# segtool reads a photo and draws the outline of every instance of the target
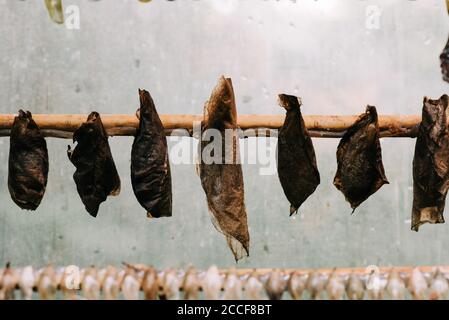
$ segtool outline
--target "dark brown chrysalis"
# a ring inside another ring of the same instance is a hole
[[[237,114],[234,93],[231,79],[226,79],[222,76],[213,91],[206,105],[203,126],[204,131],[201,138],[200,147],[200,162],[198,168],[202,186],[206,194],[208,206],[213,224],[217,230],[225,235],[228,245],[233,253],[236,261],[249,254],[249,235],[246,211],[244,201],[244,187],[242,170],[239,155],[239,141],[237,123]]]
[[[449,82],[449,39],[444,49],[440,56],[441,68],[442,73],[444,81]]]
[[[109,195],[114,196],[120,194],[120,179],[113,159],[108,141],[108,136],[103,126],[100,115],[96,112],[91,112],[86,121],[74,132],[73,141],[78,143],[73,150],[68,145],[68,156],[70,160],[76,168],[73,178],[76,184],[78,193],[87,211],[91,216],[96,217],[101,203],[104,202]]]
[[[320,176],[317,167],[315,154],[313,145],[300,111],[301,103],[300,98],[291,95],[279,94],[279,105],[287,110],[286,117],[283,125],[280,129],[278,139],[278,175],[285,194],[290,203],[290,215],[295,214],[301,205],[315,190],[320,182]]]
[[[377,112],[375,106],[367,106],[365,113],[360,116],[354,124],[347,129],[338,146],[337,153],[337,162],[338,166],[334,181],[334,185],[342,192],[354,211],[358,206],[385,184],[389,183],[385,175],[382,160]]]
[[[28,111],[19,110],[19,114],[15,118],[11,129],[10,144],[8,182],[8,188],[12,199],[21,209],[33,210],[37,209],[44,195],[46,187],[49,167],[47,146],[46,142],[37,125],[33,119],[31,113]]]
[[[139,90],[140,102],[140,115],[139,126],[132,146],[131,157],[131,180],[134,193],[140,205],[147,210],[147,217],[152,218],[168,217],[172,216],[172,186],[166,136],[164,128],[156,110],[154,103],[149,93],[144,90]]]
[[[444,95],[438,100],[432,100],[424,98],[422,114],[422,118],[416,142],[413,163],[413,194],[412,225],[411,229],[417,232],[421,224],[428,223],[444,223],[443,213],[445,205],[445,201],[449,186],[449,110],[448,105],[449,97]]]

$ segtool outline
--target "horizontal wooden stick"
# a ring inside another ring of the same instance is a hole
[[[71,138],[73,132],[87,119],[87,115],[79,114],[34,114],[33,118],[41,129],[46,137]],[[312,115],[303,117],[312,137],[338,138],[342,136],[345,130],[355,122],[358,116],[346,115],[342,116],[332,115]],[[276,136],[276,130],[282,126],[285,116],[281,115],[238,115],[238,125],[243,131],[243,137],[260,136]],[[384,115],[379,117],[379,125],[382,137],[416,137],[418,126],[421,120],[421,115]],[[138,125],[138,120],[135,115],[117,114],[102,114],[101,117],[106,130],[110,136],[133,136]],[[159,115],[167,133],[177,135],[191,135],[195,124],[203,121],[203,115]],[[0,136],[8,136],[15,116],[10,114],[0,114]]]

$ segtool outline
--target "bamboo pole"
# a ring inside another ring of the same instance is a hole
[[[74,131],[87,119],[87,115],[81,114],[34,114],[33,118],[41,129],[44,135],[48,137],[65,138],[70,139]],[[335,138],[341,137],[347,128],[355,122],[358,116],[352,115],[312,115],[303,117],[312,137]],[[238,115],[238,125],[243,131],[243,137],[258,136],[276,136],[276,130],[282,126],[285,116],[281,115]],[[421,115],[384,115],[379,117],[379,124],[381,137],[416,137],[418,126],[421,120]],[[138,120],[135,115],[123,114],[102,114],[101,118],[106,130],[110,136],[133,136],[138,125]],[[203,115],[176,115],[160,115],[161,120],[168,134],[181,135],[191,135],[195,123],[200,123],[203,119]],[[0,114],[0,136],[8,136],[15,116],[11,114]],[[178,129],[184,129],[183,133]]]

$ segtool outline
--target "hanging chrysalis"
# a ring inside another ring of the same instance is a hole
[[[440,56],[441,68],[443,76],[443,80],[447,82],[449,82],[449,38],[448,41]],[[449,0],[445,0],[446,4],[447,13],[449,14]]]
[[[279,94],[279,100],[280,106],[286,109],[287,113],[283,126],[280,129],[278,139],[278,175],[285,194],[290,203],[290,215],[295,214],[301,205],[315,190],[320,182],[320,176],[317,167],[315,154],[313,145],[300,111],[301,103],[299,98],[291,95]]]
[[[199,172],[202,186],[205,191],[213,225],[217,230],[225,235],[229,246],[237,262],[245,255],[249,255],[249,236],[246,211],[244,201],[244,187],[242,170],[239,158],[239,139],[237,129],[237,114],[234,94],[231,79],[226,79],[222,76],[213,91],[206,105],[203,124],[204,131],[201,138]]]
[[[449,82],[449,38],[448,41],[440,56],[441,68],[442,73],[444,81]]]
[[[413,162],[413,191],[412,230],[417,231],[422,224],[427,223],[444,223],[443,213],[445,205],[445,201],[449,186],[449,119],[448,96],[444,95],[438,100],[432,100],[424,98],[422,114],[422,120],[420,125],[415,147],[415,152]]]
[[[31,113],[28,111],[19,110],[19,114],[15,118],[11,129],[10,144],[8,182],[8,188],[12,199],[21,209],[33,210],[37,209],[44,195],[46,187],[49,167],[47,146],[44,138],[39,128],[33,119]]]
[[[108,136],[103,126],[100,116],[97,112],[91,112],[86,121],[74,133],[73,138],[73,142],[78,142],[73,151],[68,145],[68,156],[70,160],[76,168],[73,178],[76,184],[78,193],[86,209],[91,216],[96,217],[101,203],[104,202],[109,195],[114,196],[120,194],[120,180],[111,152],[108,141]]]
[[[50,17],[55,23],[62,24],[64,23],[64,18],[62,4],[62,0],[45,0],[45,3]]]
[[[377,112],[375,106],[367,106],[365,113],[360,116],[354,124],[347,129],[338,146],[337,153],[337,162],[338,166],[334,181],[334,185],[342,192],[354,211],[358,206],[385,184],[389,183],[385,175],[382,159],[379,137],[379,129]]]
[[[131,180],[134,193],[140,205],[147,210],[147,216],[151,218],[170,217],[172,214],[172,187],[170,169],[167,146],[167,142],[163,125],[158,115],[153,101],[149,93],[144,90],[139,90],[140,100],[140,115],[139,126],[132,146],[131,157]]]

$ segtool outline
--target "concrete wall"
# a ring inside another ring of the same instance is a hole
[[[403,0],[387,1],[242,1],[155,1],[145,4],[135,1],[63,1],[64,5],[77,4],[80,10],[80,30],[70,30],[49,20],[43,1],[0,0],[0,113],[14,113],[23,106],[35,113],[87,113],[93,109],[103,113],[134,113],[138,105],[138,87],[145,88],[151,92],[160,113],[200,113],[220,73],[233,78],[239,114],[279,114],[283,112],[276,104],[276,95],[282,91],[303,97],[304,114],[357,114],[363,112],[366,104],[376,105],[380,114],[420,114],[424,94],[436,98],[447,91],[447,84],[441,80],[438,57],[447,39],[449,20],[442,0],[410,1]],[[92,218],[85,212],[72,179],[74,169],[66,157],[67,140],[48,139],[50,169],[47,193],[37,212],[25,212],[16,207],[10,198],[7,187],[8,138],[0,138],[0,266],[10,260],[15,266],[29,264],[38,266],[46,263],[88,265],[118,264],[122,261],[150,263],[160,267],[194,264],[202,268],[213,263],[226,267],[233,264],[233,258],[222,236],[215,231],[210,221],[203,192],[193,164],[172,166],[174,209],[173,218],[150,221],[135,199],[129,184],[131,137],[116,137],[109,140],[122,181],[122,193],[102,205],[97,219]],[[361,206],[352,217],[348,204],[332,184],[336,167],[335,152],[338,139],[314,139],[322,183],[302,208],[297,219],[288,218],[288,205],[276,175],[259,175],[260,165],[244,165],[246,200],[251,237],[251,257],[239,263],[239,267],[327,267],[340,266],[449,264],[449,225],[425,226],[417,234],[409,230],[412,195],[411,164],[415,141],[407,138],[382,139],[384,165],[390,182]],[[367,14],[379,8],[381,14],[377,29],[374,15]]]

